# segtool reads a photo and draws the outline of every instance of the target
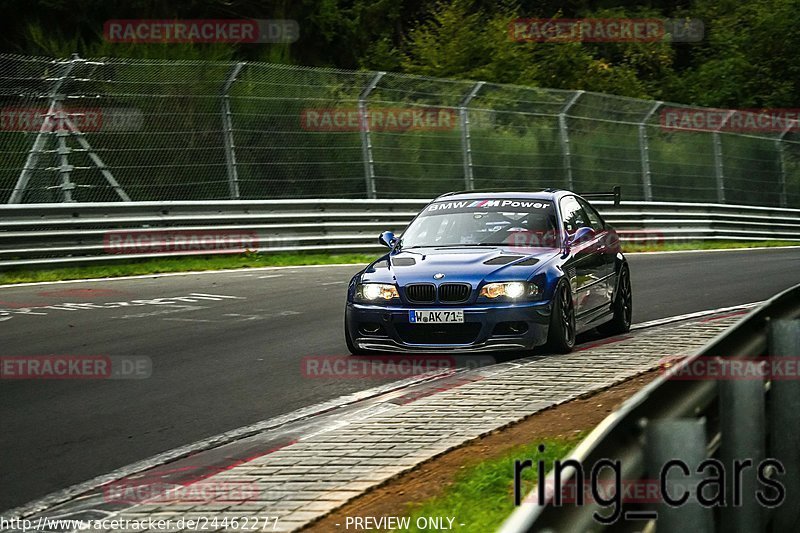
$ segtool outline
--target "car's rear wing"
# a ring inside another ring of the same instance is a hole
[[[614,206],[619,206],[621,199],[621,186],[614,186],[611,192],[601,193],[603,192],[581,194],[580,196],[589,201],[594,200],[609,199],[609,198],[613,199]]]

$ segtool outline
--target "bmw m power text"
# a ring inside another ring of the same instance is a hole
[[[605,334],[617,334],[630,330],[632,298],[629,269],[616,233],[585,198],[568,191],[549,189],[538,192],[486,192],[448,193],[437,198],[422,210],[399,237],[385,231],[379,239],[390,251],[353,277],[349,285],[345,318],[345,338],[351,353],[454,350],[458,351],[527,350],[546,343],[551,351],[566,352],[573,348],[577,334],[596,327]]]

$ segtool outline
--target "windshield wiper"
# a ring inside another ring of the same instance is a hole
[[[479,243],[468,243],[452,244],[436,245],[431,247],[440,248],[456,248],[469,247],[492,246],[504,246],[503,244],[491,243],[477,242]]]
[[[475,243],[459,243],[439,244],[419,245],[407,247],[403,249],[426,248],[442,248],[465,247],[490,246],[508,246],[508,244],[502,243],[496,243],[479,242]]]

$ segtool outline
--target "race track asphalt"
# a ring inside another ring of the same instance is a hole
[[[153,363],[151,378],[136,380],[0,380],[0,510],[5,510],[152,455],[219,433],[386,382],[377,378],[312,378],[302,374],[302,357],[347,354],[342,334],[344,295],[347,282],[358,266],[323,267],[193,274],[152,278],[0,288],[0,357],[50,354],[148,356]],[[639,254],[630,256],[635,304],[634,323],[762,300],[800,281],[800,249],[759,250],[664,254]],[[133,300],[187,296],[191,301],[132,305]],[[96,304],[70,310],[64,303]]]

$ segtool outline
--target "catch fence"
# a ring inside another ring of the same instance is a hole
[[[365,71],[351,71],[249,62],[50,58],[0,54],[0,203],[294,199],[307,198],[428,198],[450,190],[493,188],[535,189],[554,186],[584,192],[622,186],[626,200],[700,202],[800,208],[800,142],[795,122],[750,133],[729,131],[738,114],[726,112],[721,123],[699,127],[693,118],[719,116],[719,111],[580,91],[556,90]]]

